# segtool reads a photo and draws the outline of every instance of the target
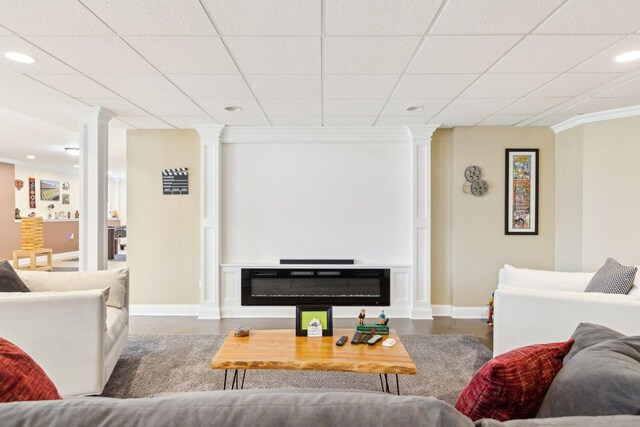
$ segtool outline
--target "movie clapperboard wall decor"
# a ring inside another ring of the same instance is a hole
[[[162,172],[163,195],[188,195],[188,168],[173,168],[171,169],[164,169]]]

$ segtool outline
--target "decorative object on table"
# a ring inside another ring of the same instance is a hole
[[[362,308],[358,316],[358,323],[359,325],[363,325],[364,324],[364,320],[366,316],[366,310],[363,308]]]
[[[113,210],[111,214],[111,218],[114,219],[119,219],[119,214],[117,210]]]
[[[234,329],[234,335],[237,337],[245,337],[250,335],[250,328],[246,326],[239,326]]]
[[[60,190],[58,181],[44,180],[40,180],[40,194],[41,200],[48,201],[60,201]]]
[[[309,324],[313,319],[317,319],[322,329],[322,336],[333,336],[333,305],[304,305],[302,306],[296,306],[296,336],[308,336],[308,330]]]
[[[62,185],[62,189],[64,190],[68,190],[70,189],[70,185],[69,182],[64,182]]]
[[[380,320],[380,325],[387,325],[389,321],[389,320],[385,314],[383,309],[381,313],[378,317]]]
[[[357,325],[356,331],[373,335],[377,334],[380,335],[389,335],[389,326],[385,325],[369,323],[370,324]]]
[[[24,181],[19,179],[16,179],[15,182],[15,187],[17,191],[19,191],[23,188],[24,184]]]
[[[66,213],[63,211],[58,211],[57,214],[57,218],[60,219],[66,219]]]
[[[482,196],[486,194],[488,190],[488,185],[486,181],[481,179],[482,173],[480,167],[476,166],[470,166],[466,168],[464,173],[465,177],[465,182],[463,186],[463,191],[468,194],[471,194],[475,196]]]
[[[493,326],[494,322],[493,323],[494,307],[494,299],[495,291],[491,296],[489,300],[488,309],[488,316],[487,323],[489,326]]]
[[[29,180],[29,205],[30,209],[35,209],[36,207],[36,187],[35,178],[31,178],[27,179]]]
[[[70,195],[68,194],[62,194],[62,204],[66,204],[66,205],[70,204]]]
[[[172,169],[166,169],[162,170],[162,179],[163,195],[188,195],[188,168],[174,168]]]
[[[319,319],[318,319],[314,317],[314,318],[310,320],[307,326],[307,336],[310,337],[322,337],[322,325]]]
[[[539,164],[538,159],[539,149],[505,149],[505,158],[505,231],[505,235],[538,235],[538,176]]]
[[[80,215],[78,210],[76,210],[74,216],[75,219],[79,219]]]
[[[17,220],[21,219],[20,209],[16,208],[15,209],[15,214],[14,218]]]

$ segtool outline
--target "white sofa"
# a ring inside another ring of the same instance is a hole
[[[114,369],[128,339],[129,321],[128,309],[129,305],[128,269],[91,272],[40,272],[18,271],[19,275],[32,292],[26,293],[0,293],[0,336],[16,344],[32,357],[45,371],[63,396],[74,396],[100,394]],[[110,288],[107,298],[104,288]]]
[[[628,295],[619,295],[583,292],[595,273],[571,273],[523,269],[506,265],[499,271],[499,283],[494,298],[494,357],[513,349],[532,344],[567,341],[580,322],[588,322],[603,325],[627,335],[640,335],[640,271],[636,277],[634,286]]]

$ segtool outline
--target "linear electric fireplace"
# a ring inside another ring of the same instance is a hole
[[[261,305],[284,305],[329,304],[339,306],[371,306],[375,305],[384,306],[390,306],[390,269],[373,269],[367,268],[361,269],[303,268],[274,268],[264,269],[242,268],[241,301],[242,306]]]

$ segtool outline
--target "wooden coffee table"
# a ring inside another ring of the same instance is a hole
[[[333,336],[319,338],[297,337],[294,330],[252,330],[249,337],[236,337],[232,331],[211,361],[211,369],[224,369],[224,390],[227,386],[227,374],[230,369],[235,370],[231,382],[231,389],[243,388],[246,369],[300,370],[323,371],[337,371],[379,374],[383,391],[390,392],[387,374],[395,374],[396,378],[397,393],[400,394],[398,374],[417,374],[416,366],[394,330],[390,330],[389,337],[397,340],[393,347],[382,347],[381,341],[372,346],[365,344],[352,345],[350,341],[355,333],[355,329],[334,329]],[[349,336],[349,341],[340,347],[334,344],[343,335]],[[241,384],[238,370],[243,370]]]

